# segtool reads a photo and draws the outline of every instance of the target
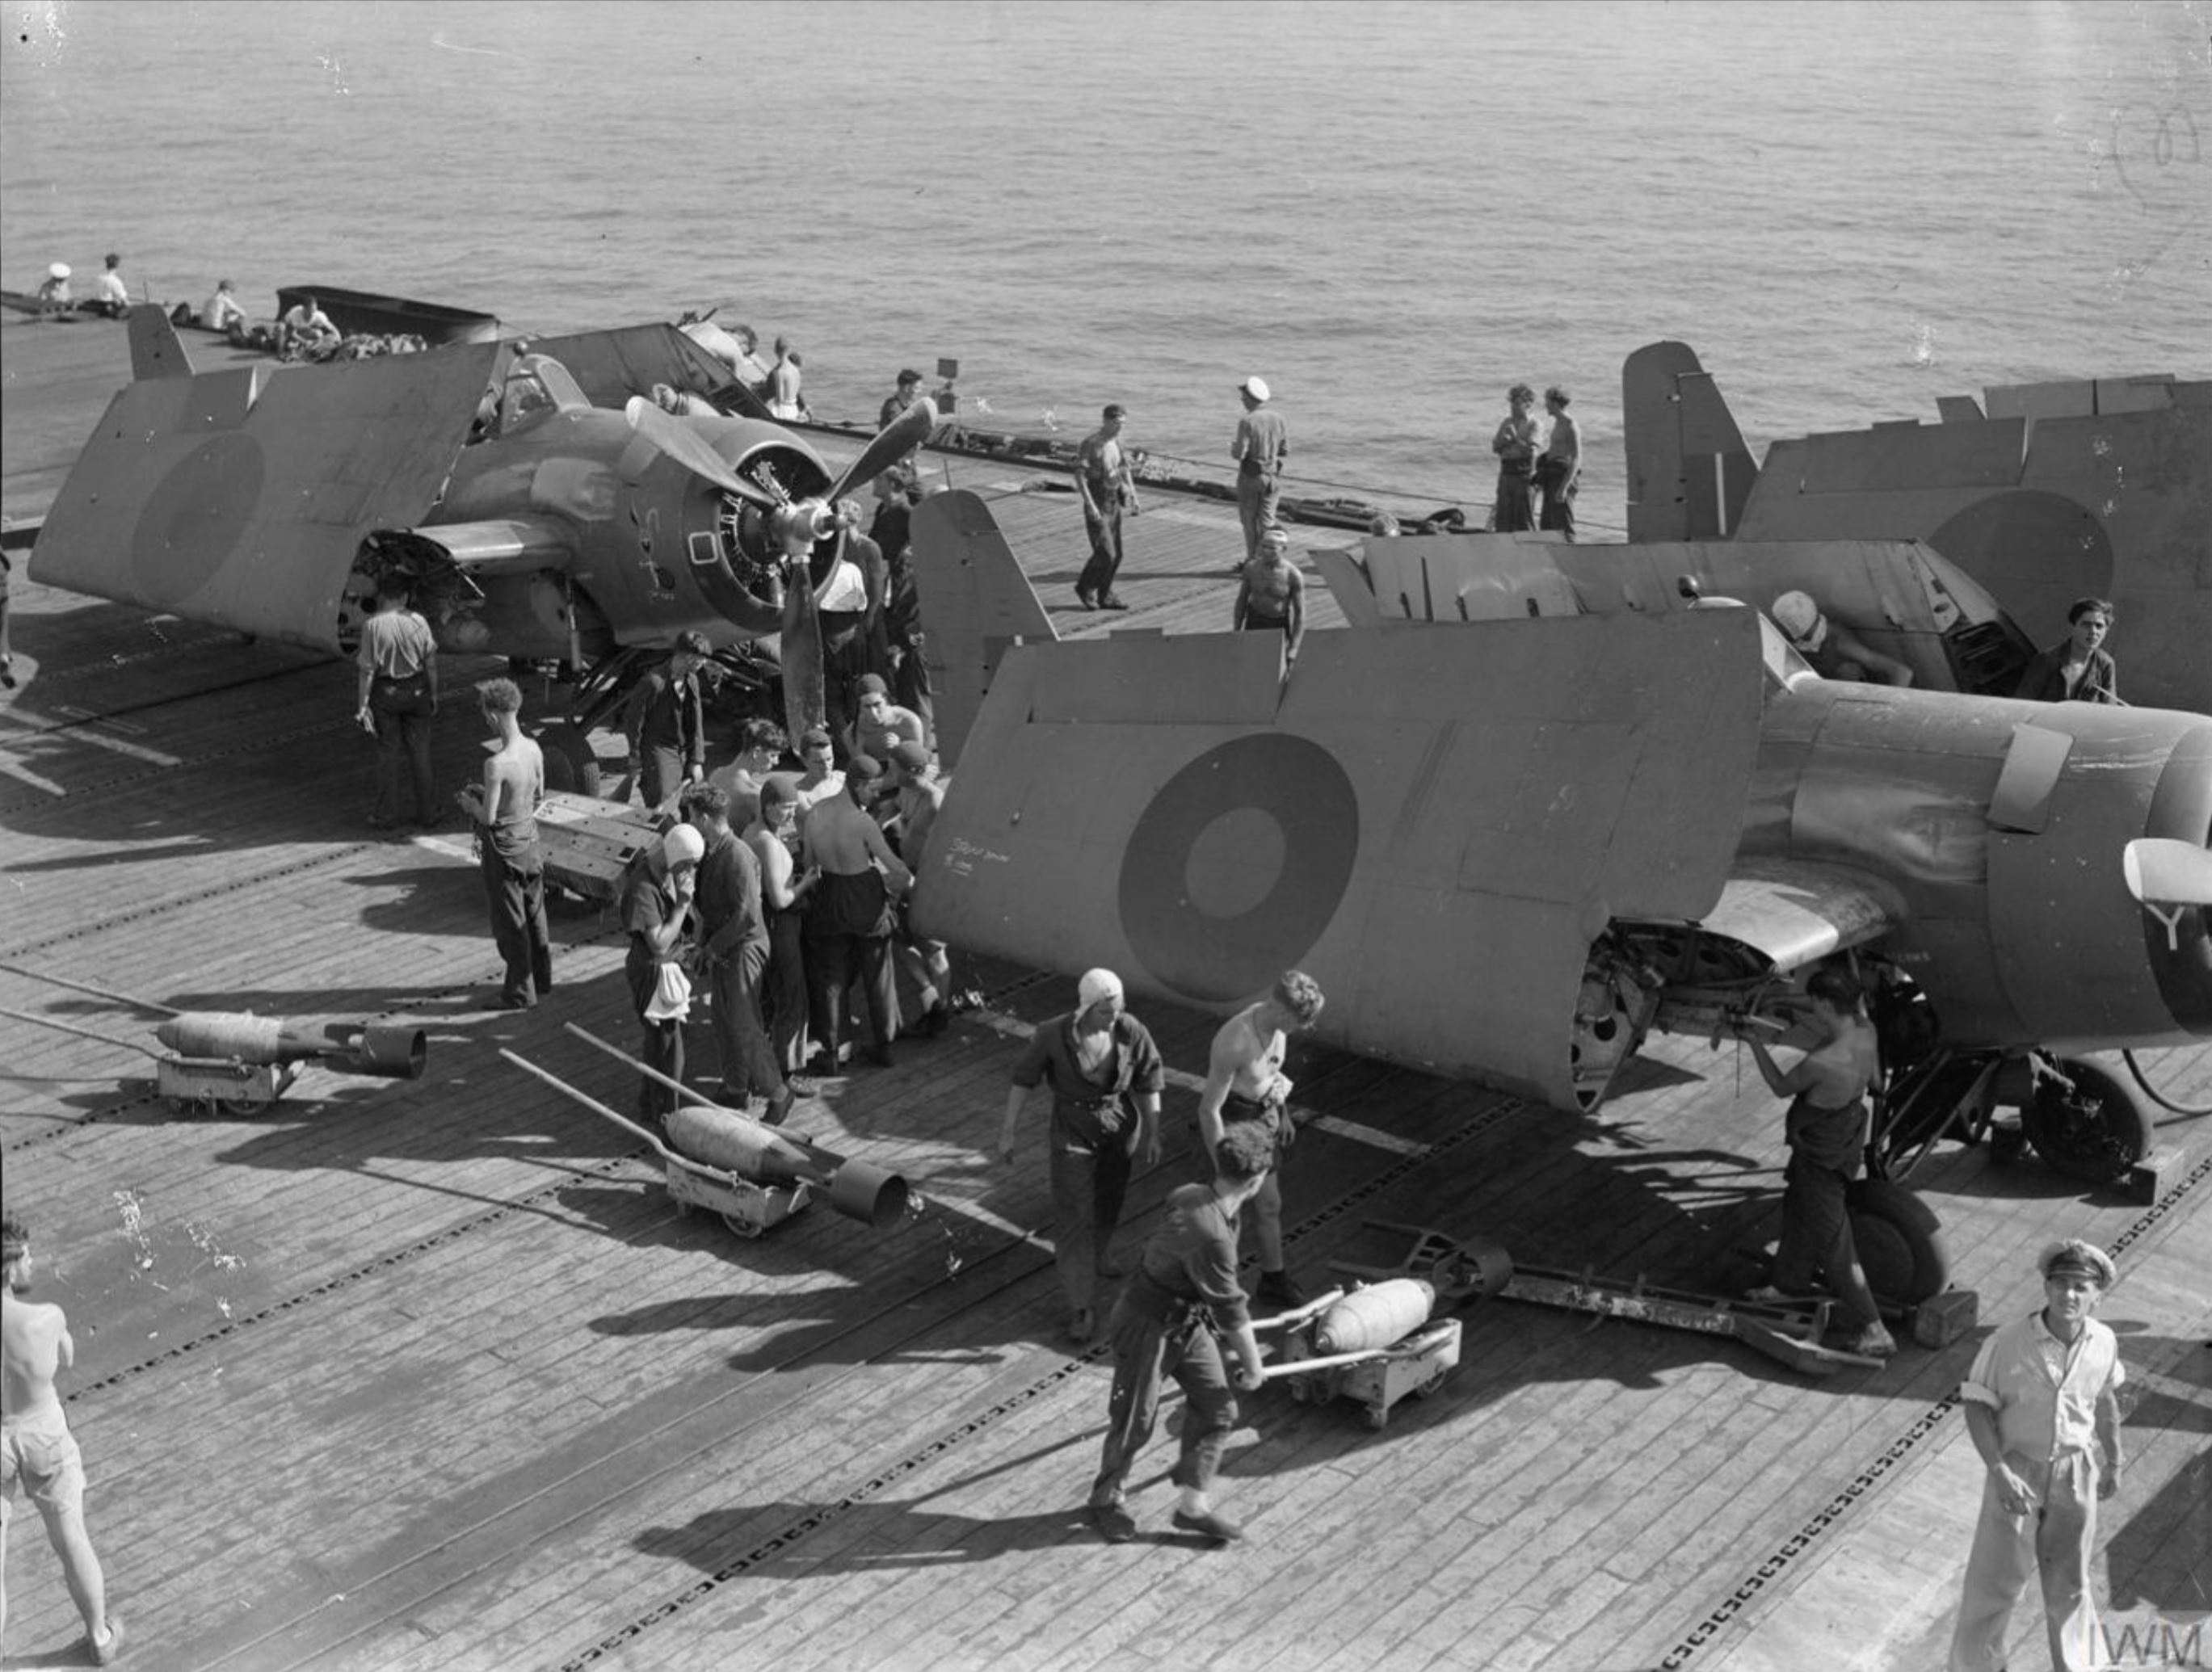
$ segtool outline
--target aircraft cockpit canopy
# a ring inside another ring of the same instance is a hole
[[[1766,691],[1770,697],[1784,694],[1802,681],[1819,679],[1819,675],[1771,620],[1760,611],[1759,618]]]
[[[567,368],[548,356],[527,354],[518,357],[510,369],[501,393],[498,433],[502,437],[514,436],[556,410],[588,408],[590,403]]]

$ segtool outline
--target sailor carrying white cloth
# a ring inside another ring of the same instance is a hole
[[[2031,1572],[2040,1574],[2051,1667],[2063,1672],[2105,1665],[2089,1569],[2096,1539],[2096,1499],[2118,1490],[2123,1463],[2116,1393],[2125,1379],[2114,1332],[2089,1315],[2117,1275],[2110,1257],[2089,1242],[2072,1239],[2046,1247],[2039,1261],[2046,1299],[2041,1309],[2003,1325],[1984,1342],[1960,1388],[1969,1433],[1988,1469],[1979,1517],[1966,1574],[1949,1663],[1952,1672],[1994,1672],[2003,1666],[2007,1621]]]
[[[629,942],[624,971],[631,1001],[642,1027],[641,1054],[646,1066],[667,1081],[682,1081],[684,1069],[683,1019],[688,1015],[690,991],[679,961],[705,841],[697,828],[680,823],[635,855],[623,873],[618,912]],[[640,1119],[650,1125],[674,1108],[674,1094],[662,1081],[641,1076],[637,1106]]]

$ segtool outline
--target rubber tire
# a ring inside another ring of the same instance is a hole
[[[570,792],[597,799],[601,794],[600,765],[586,737],[575,725],[560,721],[544,727],[537,736],[544,756],[545,787],[550,791]]]
[[[1869,1286],[1878,1298],[1910,1305],[1932,1298],[1949,1287],[1950,1262],[1938,1217],[1915,1192],[1892,1181],[1863,1178],[1847,1186],[1847,1204],[1854,1245]]]
[[[2058,1064],[2074,1078],[2077,1094],[2094,1100],[2097,1108],[2093,1124],[2085,1129],[2081,1120],[2067,1112],[2059,1098],[2039,1092],[2028,1100],[2021,1112],[2027,1139],[2049,1166],[2063,1176],[2100,1184],[2118,1180],[2149,1153],[2154,1139],[2149,1112],[2127,1085],[2101,1067],[2077,1059],[2064,1059]]]

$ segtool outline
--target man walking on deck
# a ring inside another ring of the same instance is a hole
[[[1208,1078],[1199,1101],[1198,1120],[1202,1151],[1219,1178],[1226,1133],[1250,1126],[1264,1134],[1269,1148],[1268,1172],[1254,1193],[1256,1233],[1262,1269],[1256,1293],[1263,1302],[1290,1308],[1304,1302],[1304,1292],[1286,1270],[1281,1226],[1281,1194],[1276,1170],[1296,1133],[1287,1106],[1292,1083],[1281,1071],[1289,1034],[1310,1025],[1323,1006],[1322,992],[1311,977],[1296,970],[1285,972],[1265,998],[1231,1018],[1218,1031],[1211,1046]]]
[[[1012,1074],[999,1144],[1000,1161],[1012,1166],[1020,1120],[1031,1091],[1048,1081],[1054,1099],[1048,1133],[1048,1175],[1054,1210],[1055,1263],[1068,1307],[1067,1337],[1085,1345],[1095,1333],[1097,1289],[1123,1274],[1110,1263],[1110,1243],[1121,1216],[1133,1165],[1155,1166],[1160,1154],[1159,1111],[1165,1069],[1146,1027],[1126,1010],[1122,984],[1114,972],[1098,967],[1084,974],[1078,987],[1079,1009],[1040,1024]]]
[[[94,1664],[109,1665],[120,1655],[124,1640],[123,1622],[107,1612],[104,1577],[83,1522],[84,1472],[79,1447],[71,1434],[55,1385],[56,1374],[74,1364],[74,1343],[63,1307],[21,1299],[29,1282],[33,1253],[24,1222],[9,1215],[0,1220],[0,1566],[19,1488],[37,1508],[62,1566],[68,1588],[87,1628],[86,1649]],[[0,1578],[0,1631],[5,1625],[4,1578]]]
[[[637,779],[648,811],[664,810],[683,785],[704,778],[705,733],[703,705],[695,673],[711,655],[710,643],[696,629],[679,633],[666,663],[644,674],[631,694],[623,713],[629,768]]]
[[[1127,457],[1120,439],[1127,419],[1124,407],[1111,403],[1103,409],[1101,426],[1082,442],[1079,454],[1077,481],[1081,497],[1091,554],[1075,587],[1084,609],[1126,609],[1113,588],[1123,557],[1122,515],[1125,508],[1131,517],[1141,513]]]
[[[1186,1394],[1178,1459],[1170,1477],[1181,1493],[1170,1524],[1218,1545],[1242,1538],[1242,1528],[1213,1510],[1209,1490],[1239,1413],[1235,1391],[1256,1390],[1263,1381],[1261,1360],[1238,1275],[1238,1211],[1272,1179],[1273,1140],[1255,1125],[1241,1125],[1226,1133],[1214,1152],[1216,1174],[1211,1184],[1187,1184],[1169,1193],[1164,1220],[1147,1239],[1137,1269],[1117,1300],[1107,1327],[1115,1363],[1101,1465],[1089,1496],[1089,1518],[1107,1543],[1125,1543],[1136,1536],[1137,1525],[1124,1504],[1128,1475],[1156,1426],[1162,1379],[1171,1375]],[[1237,1366],[1232,1384],[1222,1350],[1224,1338],[1233,1348]]]
[[[1287,451],[1287,428],[1280,415],[1268,408],[1272,391],[1263,379],[1255,375],[1237,386],[1244,411],[1237,428],[1231,451],[1238,467],[1237,493],[1247,562],[1257,553],[1261,532],[1277,523],[1279,476]]]

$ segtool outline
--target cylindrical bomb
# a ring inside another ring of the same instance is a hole
[[[1324,1356],[1389,1348],[1428,1322],[1436,1298],[1436,1287],[1424,1280],[1400,1278],[1364,1287],[1336,1302],[1322,1315],[1313,1335],[1316,1354]]]
[[[906,1215],[909,1190],[902,1178],[873,1165],[842,1157],[726,1109],[686,1104],[666,1117],[665,1130],[674,1148],[693,1160],[738,1174],[758,1184],[789,1186],[801,1182],[825,1189],[832,1208],[842,1215],[884,1230],[896,1224]]]
[[[246,1013],[185,1013],[162,1021],[154,1031],[163,1045],[184,1056],[268,1064],[312,1059],[325,1060],[332,1067],[380,1077],[417,1078],[423,1070],[427,1050],[422,1030],[402,1023],[331,1024],[323,1029]]]

